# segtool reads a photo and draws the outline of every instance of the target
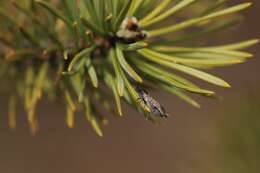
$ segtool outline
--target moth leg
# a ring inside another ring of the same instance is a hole
[[[139,97],[138,99],[137,97],[137,102],[143,101],[143,98]]]
[[[143,102],[146,106],[147,104],[147,102],[143,99],[145,98],[140,97],[136,99],[138,100],[137,101],[138,103]]]

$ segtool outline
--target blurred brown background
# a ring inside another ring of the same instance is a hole
[[[232,89],[222,89],[216,88],[219,94],[223,96],[225,100],[219,101],[203,98],[199,100],[202,105],[201,109],[195,109],[184,103],[177,98],[166,93],[154,93],[157,97],[172,115],[171,117],[160,126],[155,126],[148,122],[131,109],[124,110],[128,115],[120,119],[113,118],[109,125],[104,128],[105,136],[103,139],[99,139],[85,121],[80,116],[77,120],[77,127],[73,129],[68,129],[62,120],[64,114],[58,106],[45,103],[41,106],[40,114],[41,130],[39,134],[35,137],[30,136],[24,117],[19,118],[18,130],[14,132],[10,131],[7,126],[6,111],[7,104],[4,98],[6,96],[1,96],[0,107],[0,173],[64,173],[75,172],[79,173],[88,172],[94,173],[109,172],[139,173],[143,172],[156,173],[160,172],[193,173],[224,172],[219,170],[221,159],[218,155],[219,138],[218,136],[219,122],[224,121],[226,116],[236,117],[226,112],[233,109],[238,111],[243,103],[258,100],[260,103],[260,96],[258,90],[260,87],[260,78],[258,75],[260,71],[260,44],[250,50],[256,55],[246,63],[239,65],[218,70],[215,72],[233,85]],[[260,37],[260,25],[259,21],[260,11],[260,0],[253,0],[254,6],[244,12],[246,19],[238,29],[228,34],[219,34],[215,37],[222,41],[215,41],[229,43],[250,38]],[[243,0],[232,0],[231,5],[239,2],[243,2]],[[243,162],[251,162],[250,158]],[[230,173],[235,170],[231,166]],[[18,115],[25,116],[22,112]],[[245,172],[254,172],[249,170]],[[229,161],[227,158],[227,165]]]

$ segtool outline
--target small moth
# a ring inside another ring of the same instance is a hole
[[[163,118],[166,118],[170,115],[166,113],[165,109],[161,106],[159,102],[154,99],[147,91],[140,86],[138,86],[137,85],[136,90],[139,95],[139,99],[152,111],[150,113],[151,115]]]
[[[128,43],[132,43],[146,39],[148,37],[148,33],[140,28],[139,23],[138,25],[138,20],[134,17],[126,17],[122,23],[119,30],[116,34],[117,38],[123,42]]]

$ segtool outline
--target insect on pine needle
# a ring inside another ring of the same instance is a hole
[[[170,115],[167,113],[166,113],[165,109],[161,106],[159,102],[152,97],[145,89],[138,85],[137,87],[136,85],[136,90],[139,95],[138,101],[139,100],[141,101],[151,110],[150,115],[153,116],[162,118],[166,118]]]

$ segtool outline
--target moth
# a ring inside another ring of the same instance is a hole
[[[152,97],[147,91],[140,86],[138,86],[137,85],[136,90],[139,95],[138,101],[139,100],[140,100],[151,110],[150,114],[153,116],[154,116],[162,118],[166,118],[170,115],[167,113],[166,113],[165,109],[161,106],[159,102]]]
[[[119,30],[116,34],[117,38],[123,42],[126,43],[132,43],[146,39],[148,37],[148,33],[140,28],[139,23],[138,25],[138,20],[134,17],[126,17],[122,23]]]

